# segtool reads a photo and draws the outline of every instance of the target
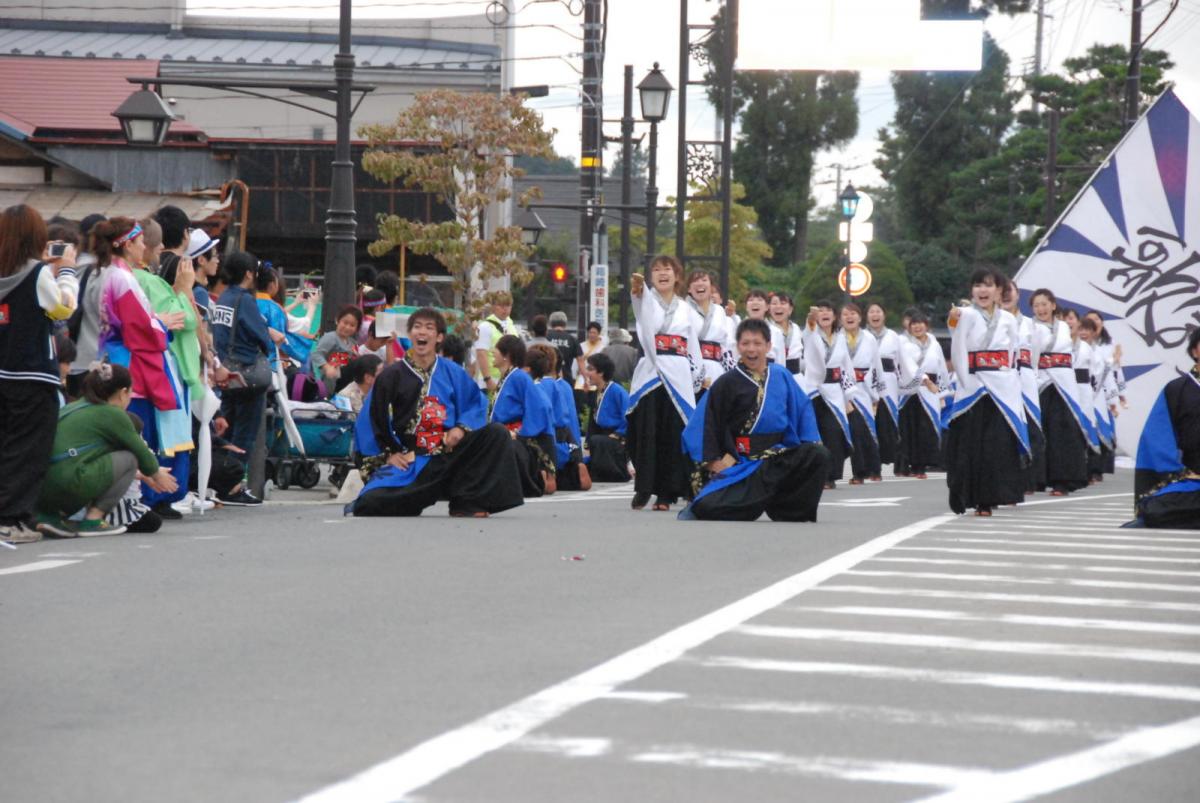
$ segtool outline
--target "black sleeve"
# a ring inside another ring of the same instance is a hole
[[[719,380],[709,388],[705,425],[703,448],[703,459],[705,463],[720,459],[726,454],[737,455],[733,429],[736,425],[737,407],[736,389],[731,382]]]
[[[380,372],[374,384],[369,413],[373,432],[380,449],[386,451],[403,451],[406,447],[402,440],[402,435],[415,412],[420,393],[420,382],[400,363],[396,363]]]

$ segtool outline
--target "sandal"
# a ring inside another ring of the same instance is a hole
[[[974,514],[978,517],[990,517],[993,515],[991,508],[977,508]]]
[[[455,518],[474,518],[481,519],[490,517],[489,513],[485,511],[468,512],[462,511],[451,511],[449,515]]]
[[[851,478],[848,484],[852,486],[860,485],[864,485],[864,480],[859,478]]]
[[[879,475],[873,475],[868,479],[872,482],[881,482],[883,478]]]
[[[836,489],[836,482],[827,482],[823,485],[824,490],[832,490]]]
[[[650,500],[652,494],[637,492],[634,496],[631,502],[631,508],[634,510],[642,510]]]
[[[652,508],[655,511],[669,511],[671,507],[676,501],[674,498],[667,498],[659,496],[656,500]]]

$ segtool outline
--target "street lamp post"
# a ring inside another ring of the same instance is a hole
[[[339,19],[339,51],[334,58],[336,107],[336,138],[334,159],[332,163],[330,202],[326,224],[326,245],[324,279],[323,330],[330,331],[336,327],[337,310],[354,301],[356,226],[352,162],[350,145],[351,97],[355,60],[351,50],[351,22],[352,0],[341,0]]]
[[[673,87],[662,73],[656,61],[652,70],[638,85],[643,120],[650,123],[648,184],[646,191],[646,207],[647,211],[646,232],[646,251],[647,269],[655,254],[656,248],[657,197],[658,191],[656,184],[657,140],[657,125],[666,118],[671,94]]]
[[[852,221],[857,211],[860,196],[849,181],[839,196],[841,213],[846,223],[846,241],[844,267],[845,273],[845,295],[848,300],[851,296],[850,289],[851,245],[852,241],[851,233]]]
[[[160,96],[143,84],[141,89],[133,93],[112,113],[120,122],[127,142],[132,145],[161,146],[165,140],[170,124],[175,118]]]

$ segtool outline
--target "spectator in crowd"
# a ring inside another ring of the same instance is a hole
[[[0,451],[6,469],[0,473],[0,540],[16,543],[30,543],[42,538],[32,522],[34,509],[49,463],[57,420],[60,373],[53,350],[52,322],[68,320],[75,307],[78,289],[75,273],[75,249],[68,244],[61,255],[47,255],[48,230],[39,212],[26,205],[11,206],[0,213],[0,422]]]
[[[222,412],[229,424],[229,441],[248,454],[252,448],[262,420],[266,393],[269,386],[269,355],[273,353],[275,342],[252,294],[258,261],[251,253],[235,252],[226,257],[222,273],[228,286],[214,302],[211,323],[216,354],[226,368],[243,376],[243,382],[232,382],[222,395]],[[261,503],[244,489],[238,494],[222,498],[223,503],[238,505]]]
[[[540,345],[553,345],[547,336],[549,331],[548,320],[546,316],[540,314],[534,316],[529,323],[529,338],[527,342],[527,346]]]
[[[161,237],[163,250],[158,259],[159,273],[166,282],[173,285],[175,281],[175,273],[180,259],[186,255],[190,239],[190,220],[187,214],[177,206],[165,205],[157,210],[152,216],[161,228]]]
[[[510,317],[512,308],[512,296],[507,292],[502,291],[494,294],[490,313],[478,325],[478,335],[473,346],[478,380],[481,387],[491,394],[496,391],[501,374],[500,370],[493,365],[492,351],[502,336],[519,334],[516,326]]]
[[[456,334],[447,334],[443,341],[441,349],[441,355],[445,358],[454,362],[460,366],[465,367],[468,351],[466,342]]]
[[[219,500],[230,499],[239,499],[245,481],[247,455],[245,451],[223,437],[228,430],[228,421],[222,417],[217,417],[210,423],[212,452],[210,472],[205,491],[212,489]],[[201,490],[198,486],[198,468],[194,463],[189,480],[189,489],[197,495],[197,503],[192,506],[207,510],[213,503],[206,499],[200,500]],[[200,422],[193,418],[195,436],[198,440]]]
[[[361,263],[356,266],[356,294],[359,298],[366,290],[373,288],[377,279],[377,269],[372,265],[368,263]]]
[[[172,285],[153,270],[157,255],[152,257],[150,244],[155,238],[146,232],[161,234],[161,227],[152,217],[139,221],[148,244],[141,260],[141,269],[134,272],[135,278],[148,299],[155,314],[161,319],[182,317],[183,326],[177,328],[172,326],[169,349],[176,362],[175,368],[191,395],[204,392],[201,371],[201,350],[199,332],[199,318],[193,296],[194,268],[190,257],[177,258],[175,269],[168,274],[172,276]]]
[[[614,329],[611,334],[609,345],[601,351],[612,360],[614,367],[614,373],[611,381],[626,385],[632,380],[633,372],[638,360],[638,351],[631,345],[632,337],[626,329]]]
[[[324,334],[311,351],[310,358],[311,370],[315,379],[322,381],[325,385],[329,396],[335,393],[351,381],[350,374],[346,369],[352,359],[358,355],[357,334],[363,318],[362,310],[353,305],[347,305],[338,311],[335,330]]]
[[[163,251],[161,226],[151,217],[140,219],[139,224],[142,228],[145,246],[141,262],[137,267],[157,273],[159,268],[159,261]]]
[[[364,400],[373,386],[376,377],[384,364],[383,360],[377,354],[366,354],[353,359],[348,367],[353,380],[336,394],[349,402],[352,412],[357,414],[361,411]]]
[[[270,337],[274,343],[278,345],[278,351],[273,347],[269,353],[269,360],[273,370],[278,366],[278,352],[287,352],[288,344],[287,332],[288,328],[287,313],[275,298],[280,282],[278,272],[272,267],[264,263],[258,266],[255,274],[256,304],[268,327]],[[287,353],[288,358],[292,355]]]
[[[159,465],[154,455],[139,436],[126,412],[132,398],[133,381],[129,370],[120,365],[100,363],[83,381],[83,398],[63,408],[58,414],[57,430],[53,439],[51,466],[41,490],[38,503],[38,530],[59,537],[120,534],[126,527],[109,525],[104,519],[123,497],[139,472],[147,485],[166,496],[177,490],[177,482],[168,469]],[[82,508],[86,509],[82,520],[77,525],[65,519]]]
[[[587,358],[595,354],[599,354],[604,347],[601,323],[594,321],[588,322],[586,340],[581,346],[581,366],[580,371],[573,385],[576,407],[581,411],[585,409],[594,409],[594,405],[597,389],[589,380],[586,365]],[[568,377],[564,376],[565,380],[570,381]]]
[[[293,300],[288,300],[286,285],[280,270],[276,269],[277,284],[271,294],[274,299],[287,313],[287,338],[281,345],[286,354],[301,367],[306,366],[316,336],[312,330],[312,325],[316,307],[321,298],[319,289],[309,286],[302,287]],[[294,315],[293,311],[303,305],[303,315]]]
[[[195,276],[195,283],[193,287],[193,295],[202,323],[207,324],[210,302],[210,286],[219,269],[220,256],[218,242],[201,229],[195,229],[190,233],[186,254],[192,260]]]
[[[128,368],[132,376],[133,398],[129,408],[144,421],[143,438],[158,457],[159,463],[170,468],[181,488],[166,494],[148,485],[144,489],[145,503],[165,519],[178,519],[181,515],[170,507],[185,494],[192,447],[189,404],[177,361],[169,350],[169,332],[182,330],[186,324],[186,313],[179,309],[156,314],[138,276],[159,279],[133,266],[141,264],[145,248],[142,227],[131,218],[115,217],[93,226],[91,247],[103,272],[100,301],[101,329],[98,353],[101,358]],[[165,296],[175,296],[176,291],[164,283],[157,289]],[[180,283],[190,292],[190,272]]]
[[[399,296],[400,280],[398,273],[391,270],[377,271],[374,287],[384,294],[385,302],[385,306],[390,307],[395,305]]]
[[[550,329],[547,337],[551,344],[559,351],[559,364],[563,378],[572,383],[577,376],[582,376],[584,362],[582,349],[577,338],[566,329],[568,321],[565,313],[561,311],[554,311],[549,318]]]
[[[90,232],[97,223],[106,220],[105,216],[93,214],[85,217],[79,227],[87,250],[79,255],[77,262],[79,289],[77,308],[68,321],[67,330],[76,347],[76,356],[70,367],[66,383],[67,396],[78,397],[82,394],[81,383],[91,364],[97,360],[100,325],[100,293],[102,282],[100,276],[101,268],[90,248]]]
[[[75,400],[67,392],[67,384],[70,368],[77,356],[76,346],[65,332],[60,332],[54,336],[54,348],[57,358],[61,383],[60,392],[62,396],[62,405]]]

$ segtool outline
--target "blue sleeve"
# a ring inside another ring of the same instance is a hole
[[[564,414],[566,418],[565,425],[569,428],[576,443],[581,443],[581,435],[578,412],[575,402],[574,389],[564,380],[559,379],[555,384],[559,391]]]
[[[451,361],[439,358],[440,370],[447,370],[453,388],[455,417],[453,422],[447,422],[447,427],[460,426],[472,431],[483,428],[487,423],[487,401],[478,386],[461,367]]]
[[[622,436],[627,435],[627,430],[628,420],[626,414],[629,402],[629,394],[622,385],[616,384],[614,391],[616,395],[614,402],[617,406],[616,415],[618,419],[618,423],[614,428],[616,432]]]
[[[522,427],[520,431],[521,436],[534,437],[545,434],[553,435],[555,431],[553,412],[550,403],[542,393],[537,390],[531,378],[522,371],[523,379],[517,377],[519,384],[517,388],[519,392],[523,394],[523,406]]]
[[[1137,449],[1135,468],[1144,471],[1150,471],[1161,474],[1169,474],[1182,471],[1184,468],[1165,390],[1159,394],[1144,425]]]
[[[274,349],[273,342],[270,337],[267,324],[259,310],[256,299],[246,292],[239,301],[239,308],[238,312],[239,322],[249,334],[252,340],[257,342],[264,354],[272,354]]]
[[[682,434],[682,441],[683,449],[693,461],[702,462],[703,458],[705,429],[706,425],[706,413],[709,400],[712,394],[708,392],[700,399]]]
[[[793,381],[788,383],[789,391],[789,406],[794,413],[790,416],[797,443],[822,442],[811,400],[804,394],[796,383]]]

